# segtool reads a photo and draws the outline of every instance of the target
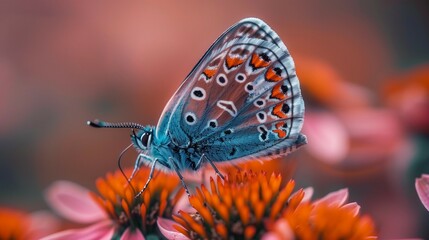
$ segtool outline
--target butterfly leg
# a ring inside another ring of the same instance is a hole
[[[141,164],[141,161],[143,157],[141,155],[137,155],[139,156],[137,157],[133,171],[131,175],[128,179],[128,182],[130,182],[133,178],[140,168]]]
[[[218,176],[221,177],[222,180],[226,180],[225,179],[223,175],[218,169],[215,165],[210,159],[206,157],[204,153],[201,156],[201,157],[196,166],[197,170],[199,168],[202,163],[203,163],[204,159],[207,160],[212,167],[215,171]]]
[[[190,193],[185,182],[184,183],[184,179],[179,170],[177,166],[174,162],[174,161],[170,156],[169,160],[171,165],[174,169],[180,180],[188,196],[189,197],[190,197]]]
[[[143,188],[135,197],[136,198],[140,197],[143,192],[145,191],[153,177],[154,172],[156,164],[158,160],[156,157],[152,163],[151,169],[149,175],[149,176]]]

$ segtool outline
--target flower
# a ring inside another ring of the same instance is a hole
[[[276,224],[283,224],[288,223],[290,229],[293,231],[295,238],[300,239],[371,239],[375,238],[374,233],[374,225],[372,219],[368,216],[358,217],[360,206],[356,203],[350,203],[343,205],[347,198],[348,192],[346,188],[332,193],[321,199],[313,203],[310,202],[302,203],[295,209],[287,209]]]
[[[370,90],[352,83],[343,78],[334,67],[321,60],[305,57],[297,59],[301,67],[297,69],[301,84],[303,95],[305,95],[306,105],[305,122],[302,131],[312,143],[306,146],[305,151],[311,158],[325,165],[354,169],[368,169],[387,161],[399,155],[404,155],[404,148],[407,142],[404,136],[405,130],[395,113],[388,108],[374,105],[373,97]],[[402,102],[411,102],[402,100]]]
[[[57,222],[55,218],[48,213],[43,211],[40,211],[32,213],[27,213],[20,210],[4,207],[0,207],[0,239],[14,239],[18,240],[23,239],[38,239],[48,234],[53,232],[57,227]]]
[[[396,73],[387,79],[382,89],[382,96],[386,104],[396,112],[400,117],[402,121],[406,124],[408,128],[414,132],[419,133],[429,134],[429,86],[428,82],[429,74],[429,64],[427,63],[403,72]]]
[[[158,216],[171,216],[174,207],[183,193],[183,188],[177,192],[175,191],[179,184],[178,178],[170,178],[167,174],[160,172],[154,176],[144,193],[137,198],[135,192],[142,188],[148,177],[150,169],[143,168],[131,179],[132,188],[119,170],[114,173],[108,173],[105,178],[101,178],[97,179],[96,184],[99,194],[93,193],[73,183],[62,181],[56,183],[48,189],[47,194],[48,201],[54,209],[63,216],[80,223],[92,223],[87,228],[67,230],[50,236],[45,239],[78,239],[83,237],[87,238],[90,237],[96,239],[106,238],[135,239],[145,239],[145,236],[154,236],[159,235],[156,222]],[[128,176],[131,172],[131,169],[124,171]]]
[[[415,187],[421,202],[428,211],[429,211],[429,175],[427,174],[421,174],[423,175],[419,178],[415,180]]]
[[[306,236],[312,237],[316,236],[326,239],[338,236],[362,236],[366,237],[374,235],[374,228],[370,217],[358,217],[359,206],[355,203],[344,204],[348,195],[347,189],[340,190],[312,203],[308,202],[312,194],[312,188],[301,189],[292,194],[296,182],[289,180],[283,187],[281,175],[274,173],[270,174],[262,171],[250,171],[239,171],[235,174],[229,174],[224,182],[218,177],[216,181],[211,177],[210,184],[210,190],[204,185],[197,189],[196,194],[190,197],[190,202],[196,213],[191,213],[180,210],[178,214],[173,216],[175,222],[160,218],[158,224],[164,235],[170,239],[286,239],[295,237],[305,239]],[[345,233],[338,234],[336,226],[341,228]]]

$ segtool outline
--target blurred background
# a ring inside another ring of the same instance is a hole
[[[267,22],[280,36],[294,57],[306,105],[304,132],[309,137],[309,144],[300,151],[287,157],[296,161],[295,179],[300,187],[314,186],[316,197],[344,187],[350,188],[350,201],[357,201],[362,207],[362,212],[370,214],[374,218],[381,238],[429,237],[427,225],[429,214],[418,200],[413,179],[429,171],[429,5],[426,1],[272,1],[260,3],[245,1],[188,1],[184,4],[178,2],[142,1],[121,2],[111,1],[25,1],[1,0],[0,5],[0,205],[32,211],[47,208],[43,196],[44,189],[55,180],[67,179],[94,190],[95,179],[117,169],[117,159],[120,152],[130,143],[128,130],[101,130],[87,127],[85,121],[97,118],[109,121],[130,121],[154,125],[168,100],[194,65],[218,36],[231,25],[245,17],[258,17]],[[124,161],[124,166],[132,166],[136,155],[130,150]]]

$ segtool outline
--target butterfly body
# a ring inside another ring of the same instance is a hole
[[[132,134],[131,137],[132,142],[135,148],[139,151],[140,155],[144,161],[137,164],[136,169],[142,164],[150,165],[156,159],[160,165],[159,168],[166,170],[172,170],[174,169],[169,159],[174,159],[174,163],[178,170],[196,170],[201,166],[199,163],[202,157],[202,150],[199,146],[193,145],[190,141],[188,145],[180,146],[170,140],[169,136],[163,135],[159,137],[151,134],[156,128],[153,126],[147,126],[146,128],[137,132]]]
[[[196,170],[201,167],[203,162],[207,161],[215,167],[213,163],[257,158],[262,159],[284,155],[307,143],[306,138],[301,132],[304,114],[304,103],[302,98],[298,79],[296,75],[294,63],[286,47],[275,32],[264,21],[254,18],[246,18],[231,27],[218,38],[188,75],[166,106],[156,127],[139,127],[139,131],[131,136],[133,144],[140,153],[135,169],[146,163],[154,169],[156,164],[160,163],[156,168],[174,169],[180,177],[180,171],[185,169]]]

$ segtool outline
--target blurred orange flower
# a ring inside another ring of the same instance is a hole
[[[404,73],[393,76],[388,80],[382,90],[382,94],[384,97],[386,103],[399,114],[408,127],[415,131],[420,132],[429,133],[429,64],[425,64]]]
[[[345,81],[335,68],[322,60],[315,59],[310,57],[297,57],[295,58],[297,65],[297,74],[299,77],[304,96],[306,100],[306,103],[310,103],[310,105],[320,105],[327,106],[331,108],[354,107],[364,107],[369,105],[369,92],[365,89],[349,82]]]
[[[0,239],[24,239],[28,238],[29,219],[26,214],[17,210],[10,209],[6,208],[0,208],[0,222],[1,226],[0,231]]]
[[[160,172],[155,175],[148,187],[142,195],[136,198],[136,191],[141,190],[149,175],[150,169],[145,168],[141,168],[131,181],[133,188],[129,185],[127,181],[120,171],[113,173],[108,173],[105,178],[101,178],[97,179],[96,184],[99,194],[93,193],[71,183],[67,182],[60,182],[52,186],[48,191],[47,197],[52,207],[65,217],[83,223],[93,223],[89,227],[81,229],[77,229],[60,232],[49,237],[46,239],[70,239],[91,236],[95,238],[145,239],[145,236],[158,235],[156,221],[158,216],[171,216],[174,208],[183,192],[183,188],[177,191],[176,190],[179,185],[179,179],[171,177],[165,173]],[[131,173],[131,169],[124,171],[129,176]]]
[[[210,185],[210,190],[204,185],[197,189],[197,194],[190,197],[190,203],[197,213],[190,213],[180,210],[178,215],[172,215],[175,222],[162,218],[158,220],[158,224],[163,234],[170,239],[288,239],[306,237],[316,237],[308,239],[334,239],[329,237],[357,236],[366,238],[374,235],[375,231],[372,221],[369,217],[362,217],[358,215],[359,207],[356,203],[344,204],[349,192],[345,189],[333,193],[318,201],[312,203],[308,202],[312,194],[311,188],[305,190],[301,189],[292,194],[296,182],[290,180],[285,186],[281,187],[281,174],[268,174],[262,171],[239,171],[235,174],[229,174],[224,182],[218,177],[216,181],[211,178]],[[281,229],[280,236],[275,229]],[[286,224],[286,228],[278,226]],[[337,227],[341,227],[339,233]]]
[[[38,239],[43,236],[53,232],[58,226],[58,223],[55,218],[48,213],[43,211],[32,213],[26,213],[19,210],[14,209],[10,208],[0,207],[0,239],[12,239],[16,240],[25,239]]]

